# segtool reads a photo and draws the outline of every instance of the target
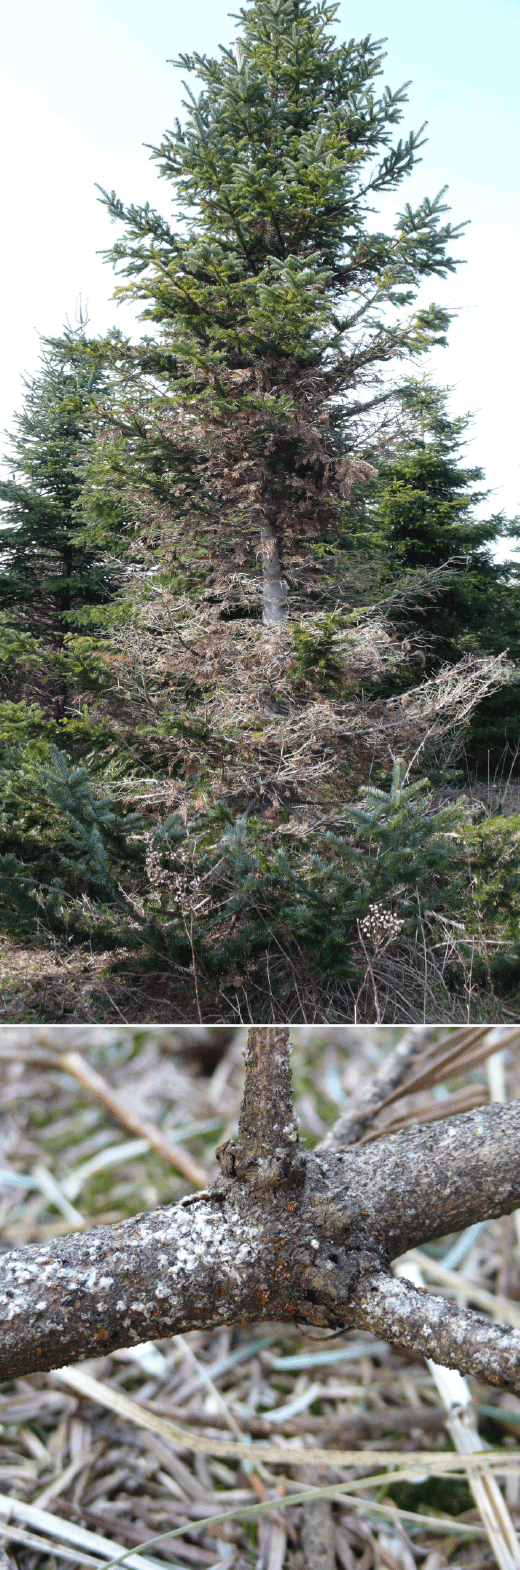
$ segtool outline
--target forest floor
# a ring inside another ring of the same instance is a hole
[[[226,991],[227,1007],[224,1012],[213,992],[209,1005],[199,1012],[191,968],[179,978],[179,967],[155,969],[136,958],[135,952],[123,948],[96,953],[82,945],[74,948],[29,946],[5,936],[0,936],[0,1021],[6,1025],[71,1024],[128,1024],[155,1025],[208,1023],[223,1024],[249,1018],[247,993],[236,990],[231,997]],[[427,955],[429,976],[423,975],[420,950],[408,950],[380,962],[377,973],[379,1002],[384,999],[384,1024],[438,1020],[439,1025],[461,1025],[471,1021],[517,1022],[519,1015],[518,1003],[513,998],[511,1006],[475,984],[457,994],[443,992],[443,973],[457,947],[448,934],[440,965],[436,969],[433,955]],[[355,994],[330,985],[330,1000],[305,988],[306,1020],[340,1022],[352,1016]],[[295,1025],[303,1022],[296,995],[293,1000]],[[277,998],[266,996],[265,1001],[275,1007]]]
[[[192,967],[155,965],[153,956],[144,957],[125,947],[96,952],[84,944],[68,948],[58,942],[44,946],[28,944],[0,935],[0,1025],[61,1025],[131,1024],[142,1025],[251,1023],[250,999],[241,977],[236,988],[212,986],[205,996],[195,990]],[[425,965],[420,949],[402,946],[399,954],[382,955],[377,968],[377,999],[367,996],[368,1011],[375,1015],[381,1007],[380,1021],[386,1025],[436,1021],[447,1026],[488,1021],[506,1024],[519,1021],[518,999],[503,1000],[472,979],[471,967],[459,992],[447,991],[443,981],[453,959],[459,960],[457,934],[446,928],[444,945],[438,963],[435,954],[427,950]],[[297,984],[291,1001],[293,1013],[284,1017],[298,1025],[306,1018],[308,1022],[339,1024],[355,1017],[356,992],[337,983],[316,991],[308,977],[301,997]],[[261,994],[266,1007],[276,1011],[276,994]],[[284,980],[284,961],[279,961],[280,974]],[[367,1024],[365,1009],[358,1023]],[[271,970],[275,976],[277,954]]]
[[[71,1023],[130,1022],[167,1024],[175,1020],[195,1023],[198,1017],[193,987],[179,987],[178,980],[165,970],[157,973],[142,969],[131,952],[124,949],[97,953],[84,946],[69,949],[58,943],[54,947],[23,944],[4,935],[0,939],[0,1020],[8,1024]]]

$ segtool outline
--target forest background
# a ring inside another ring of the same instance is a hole
[[[518,563],[504,554],[519,522],[486,512],[483,470],[464,456],[467,419],[453,413],[447,389],[422,373],[422,360],[447,342],[451,311],[430,296],[456,270],[464,224],[451,222],[444,190],[407,205],[406,182],[420,156],[424,132],[400,128],[407,92],[387,89],[381,42],[335,38],[336,7],[288,0],[257,0],[241,13],[236,51],[181,58],[194,95],[152,156],[188,216],[125,203],[107,191],[104,207],[125,227],[110,255],[120,272],[119,294],[144,311],[147,336],[91,335],[85,315],[43,344],[39,369],[27,380],[2,486],[2,923],[6,934],[4,1018],[95,1018],[303,1019],[452,1020],[517,1016],[520,978],[518,760],[520,724]],[[405,205],[390,214],[388,197],[397,190]]]

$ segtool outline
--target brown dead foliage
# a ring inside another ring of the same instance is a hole
[[[408,758],[412,769],[451,764],[460,756],[465,731],[475,704],[508,680],[507,656],[479,658],[470,655],[389,699],[373,699],[365,693],[411,662],[420,677],[421,650],[400,639],[383,615],[362,617],[357,626],[339,628],[333,639],[333,653],[341,668],[344,696],[332,697],[319,691],[319,681],[295,679],[291,627],[279,633],[246,618],[227,619],[233,599],[219,597],[215,605],[185,603],[158,588],[140,623],[117,634],[120,647],[113,658],[112,677],[98,709],[121,706],[120,723],[129,737],[131,716],[149,723],[148,747],[165,758],[172,787],[165,790],[165,805],[175,804],[175,782],[182,797],[186,776],[204,775],[208,797],[269,808],[275,800],[318,805],[351,800],[376,769],[390,770],[396,754]],[[319,639],[325,616],[321,612],[294,622]],[[228,578],[227,595],[235,588],[241,597],[235,603],[247,608],[248,583]],[[154,722],[160,722],[160,736],[154,735]]]

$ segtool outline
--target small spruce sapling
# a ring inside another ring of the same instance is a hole
[[[406,785],[407,761],[399,757],[393,764],[391,789],[388,793],[373,786],[361,787],[359,807],[348,806],[347,815],[355,826],[358,838],[367,847],[366,873],[372,900],[379,900],[400,895],[407,904],[414,893],[423,909],[426,902],[431,907],[435,899],[435,880],[440,879],[443,885],[443,904],[446,904],[446,878],[449,871],[453,898],[458,886],[458,848],[463,800],[432,811],[428,778]]]

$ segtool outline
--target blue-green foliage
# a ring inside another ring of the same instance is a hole
[[[71,765],[66,756],[52,743],[49,748],[51,766],[39,768],[40,781],[57,810],[62,831],[62,841],[60,847],[60,867],[63,873],[67,870],[76,877],[80,874],[105,896],[118,897],[116,886],[109,866],[108,843],[110,839],[122,845],[133,828],[142,826],[142,818],[136,813],[122,814],[110,797],[95,797],[88,770],[84,766]]]
[[[82,765],[73,765],[53,742],[45,746],[41,741],[34,747],[21,748],[0,770],[1,819],[0,831],[4,852],[0,857],[0,906],[8,930],[32,928],[43,920],[55,930],[69,926],[73,907],[87,897],[90,905],[128,910],[128,900],[119,878],[136,857],[133,836],[142,826],[142,818],[135,812],[124,812],[111,798],[96,795],[88,770]]]
[[[371,898],[378,899],[387,896],[396,897],[399,891],[408,896],[414,891],[420,903],[426,902],[430,906],[435,903],[436,880],[442,879],[443,905],[453,900],[455,888],[459,887],[462,804],[458,801],[433,812],[428,794],[429,782],[426,778],[406,786],[406,761],[398,758],[393,767],[391,788],[389,794],[371,786],[362,787],[360,807],[348,807],[348,816],[356,827],[358,840],[366,846]]]
[[[286,849],[275,846],[265,822],[241,816],[234,819],[220,802],[212,811],[213,826],[199,822],[191,825],[189,842],[181,818],[174,814],[154,834],[154,847],[179,869],[189,863],[211,898],[210,909],[197,924],[197,938],[207,969],[221,971],[238,962],[252,961],[264,965],[266,950],[300,956],[311,975],[348,977],[353,972],[352,947],[357,935],[357,922],[366,915],[370,903],[380,900],[400,913],[408,936],[413,936],[422,911],[449,907],[464,876],[460,834],[461,806],[432,811],[426,779],[408,787],[404,783],[405,763],[396,761],[389,793],[370,787],[362,791],[361,806],[346,809],[354,831],[344,834],[325,832],[318,847],[310,835],[302,841],[288,835]]]

